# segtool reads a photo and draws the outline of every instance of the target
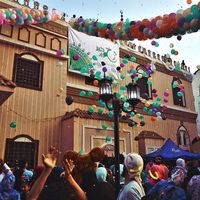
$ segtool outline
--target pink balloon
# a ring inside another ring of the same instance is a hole
[[[166,103],[169,101],[166,99],[162,100]]]
[[[153,96],[153,97],[157,98],[155,97],[158,97],[158,94],[154,93]]]
[[[168,92],[164,92],[164,96],[167,97],[169,96],[169,93]]]
[[[163,104],[162,109],[164,112],[167,108],[167,106],[165,105],[164,106]]]

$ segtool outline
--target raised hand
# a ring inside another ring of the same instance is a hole
[[[58,155],[59,155],[59,151],[54,147],[51,147],[49,151],[46,155],[42,154],[42,158],[43,164],[44,164],[46,168],[54,168],[56,164]]]
[[[67,176],[71,174],[75,166],[72,160],[65,159],[63,162],[63,164],[65,168],[65,175]]]

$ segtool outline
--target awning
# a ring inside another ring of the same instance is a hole
[[[14,93],[14,89],[16,86],[16,84],[2,75],[0,75],[0,105],[2,105],[8,98],[8,97]]]
[[[180,148],[169,138],[161,148],[156,151],[145,155],[144,158],[148,160],[154,159],[156,157],[161,156],[163,159],[168,160],[174,160],[178,158],[182,158],[186,160],[199,159],[200,159],[200,154],[191,153],[191,152],[184,150]]]

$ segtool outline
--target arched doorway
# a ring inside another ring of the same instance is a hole
[[[5,163],[6,161],[10,167],[16,166],[19,162],[24,160],[28,162],[30,168],[34,168],[37,164],[38,155],[38,151],[39,141],[37,140],[35,140],[31,137],[27,135],[19,135],[11,139],[9,138],[6,139],[5,159]]]

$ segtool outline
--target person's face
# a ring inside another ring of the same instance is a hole
[[[23,184],[25,185],[22,185],[21,190],[23,192],[28,192],[30,188],[31,187],[27,184]]]

